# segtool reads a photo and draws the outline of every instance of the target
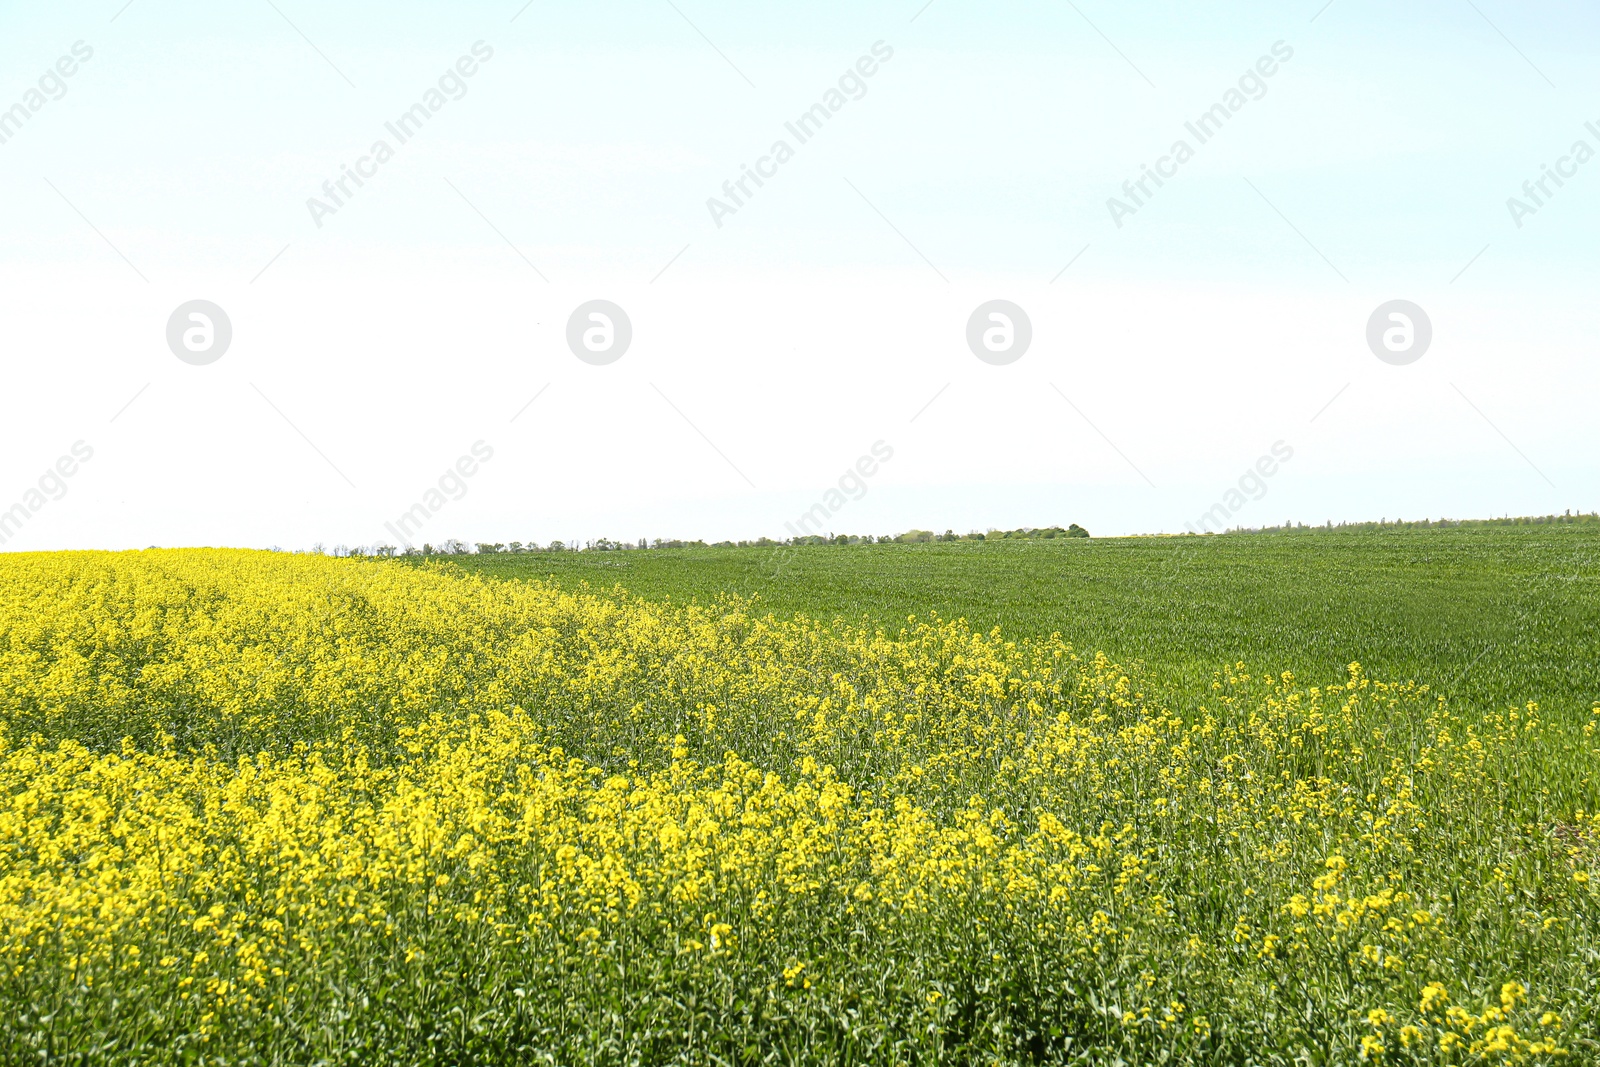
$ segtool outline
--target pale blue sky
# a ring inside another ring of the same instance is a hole
[[[76,438],[104,439],[83,483],[6,548],[74,544],[371,542],[471,440],[503,434],[499,474],[439,518],[438,538],[775,535],[875,439],[896,439],[897,457],[839,529],[1084,523],[1100,533],[1182,529],[1278,439],[1296,439],[1296,458],[1237,522],[1557,510],[1600,506],[1588,421],[1596,336],[1589,305],[1600,202],[1600,159],[1584,166],[1518,229],[1505,203],[1600,122],[1600,15],[1591,6],[1457,0],[1411,4],[958,3],[747,5],[680,0],[596,5],[241,2],[227,7],[122,0],[0,9],[0,110],[20,101],[78,40],[95,54],[0,150],[0,302],[14,410],[0,430],[0,510]],[[305,205],[480,40],[495,52],[417,136],[318,229]],[[894,51],[865,87],[720,229],[705,207],[879,40]],[[1119,230],[1105,206],[1280,41],[1294,51],[1252,100]],[[561,343],[567,313],[595,294],[630,307],[640,347],[604,371],[579,364]],[[177,362],[161,343],[167,313],[191,297],[214,299],[233,315],[237,349],[203,371]],[[1011,368],[982,367],[960,344],[967,313],[996,295],[1029,309],[1037,347]],[[1361,341],[1367,314],[1397,296],[1430,310],[1436,347],[1410,368],[1381,365]],[[534,418],[507,417],[548,382]]]
[[[1057,269],[1060,249],[1108,235],[1104,201],[1278,38],[1296,49],[1265,97],[1194,164],[1160,207],[1095,255],[1106,267],[1139,275],[1154,265],[1183,277],[1193,261],[1235,277],[1282,276],[1281,233],[1253,225],[1259,201],[1238,178],[1252,178],[1336,264],[1375,274],[1435,265],[1454,269],[1510,227],[1503,200],[1581,132],[1596,79],[1593,51],[1600,15],[1579,5],[1479,6],[1459,0],[1402,7],[1337,0],[1310,23],[1318,5],[972,5],[936,0],[911,23],[917,5],[814,5],[777,10],[722,4],[678,5],[757,88],[752,89],[664,0],[567,9],[538,0],[511,23],[518,4],[278,6],[327,55],[327,62],[266,2],[215,8],[137,0],[110,23],[118,5],[65,4],[5,15],[0,61],[13,97],[77,38],[97,49],[69,92],[5,150],[8,191],[40,169],[118,184],[128,198],[127,222],[220,241],[302,229],[305,183],[362,146],[436,68],[481,37],[499,50],[446,135],[465,152],[493,150],[483,166],[535,194],[507,210],[553,240],[621,247],[704,228],[703,198],[856,55],[881,38],[899,50],[861,109],[829,139],[834,162],[880,190],[957,270]],[[793,256],[894,260],[887,249],[851,248],[850,190],[833,181],[815,196],[765,212],[801,238]],[[1517,234],[1492,260],[1585,262],[1576,226],[1593,220],[1593,197],[1561,208],[1561,225]],[[560,146],[592,158],[505,160],[503,152],[525,145]],[[415,239],[373,219],[373,241]]]

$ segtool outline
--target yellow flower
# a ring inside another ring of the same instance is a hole
[[[1435,1007],[1447,1003],[1449,998],[1445,986],[1441,983],[1436,981],[1428,983],[1423,989],[1418,1007],[1422,1013],[1431,1013]]]
[[[1309,689],[1285,674],[1228,667],[1201,694],[1205,707],[1179,708],[1103,654],[1082,655],[1058,637],[1026,641],[921,614],[903,627],[769,615],[748,600],[661,604],[618,591],[474,578],[449,567],[236,551],[0,555],[0,971],[19,1004],[76,989],[68,1013],[148,1001],[202,1059],[247,1059],[234,1041],[284,1025],[286,1042],[309,1042],[294,1011],[357,972],[436,982],[428,1003],[442,1012],[498,1011],[474,973],[559,976],[508,996],[627,1003],[629,975],[649,973],[697,997],[715,983],[739,997],[784,985],[827,994],[823,1012],[850,1010],[880,973],[884,945],[925,990],[956,980],[1011,990],[1036,959],[1088,973],[1105,960],[1142,958],[1118,996],[1129,1060],[1149,1060],[1174,1034],[1230,1033],[1262,1022],[1261,1007],[1220,1002],[1169,965],[1175,957],[1224,988],[1282,981],[1281,964],[1353,977],[1363,989],[1431,960],[1458,959],[1464,975],[1522,944],[1504,900],[1534,892],[1553,932],[1532,948],[1527,972],[1570,977],[1554,943],[1592,935],[1584,870],[1516,871],[1477,831],[1512,782],[1536,782],[1542,759],[1587,742],[1529,709],[1466,715],[1417,685],[1384,683],[1353,665],[1348,679]],[[1424,1042],[1447,1015],[1441,1050],[1504,1044],[1506,1059],[1554,1054],[1555,1013],[1543,1012],[1541,1043],[1515,1035],[1516,1012],[1536,1013],[1523,986],[1509,981],[1472,1015],[1434,981],[1420,990],[1417,1027],[1373,1007],[1361,1051],[1368,1060]],[[1587,865],[1592,819],[1582,812],[1561,828],[1564,863]],[[1498,873],[1481,884],[1450,882],[1449,850]],[[1231,919],[1234,942],[1197,935],[1215,913]],[[1198,873],[1216,877],[1199,901],[1186,888]],[[1501,921],[1464,930],[1461,913]],[[1502,841],[1538,831],[1506,823]]]

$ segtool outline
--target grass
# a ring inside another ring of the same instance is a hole
[[[1477,1065],[1600,1063],[1600,704],[1581,714],[1594,689],[1585,539],[1549,530],[1298,533],[1166,541],[818,548],[774,561],[769,552],[619,553],[398,563],[223,550],[32,554],[0,558],[0,1063],[135,1065],[872,1064]],[[1460,700],[1344,665],[1361,652],[1427,678],[1460,665]],[[762,603],[820,618],[765,615],[719,598],[780,564]],[[1094,652],[1106,636],[1147,659],[1162,681]],[[466,575],[474,567],[505,577],[561,566],[560,585]],[[580,578],[628,573],[640,597]]]
[[[1289,671],[1311,683],[1340,679],[1352,660],[1390,681],[1417,680],[1468,706],[1496,709],[1537,699],[1550,715],[1583,716],[1600,693],[1600,523],[1429,529],[1305,530],[1211,537],[975,542],[772,549],[741,548],[466,556],[451,558],[453,566],[502,579],[537,578],[607,590],[619,585],[644,598],[709,603],[725,592],[756,596],[764,611],[898,626],[908,615],[964,618],[980,630],[998,626],[1007,637],[1047,637],[1054,631],[1079,650],[1103,651],[1122,663],[1140,662],[1176,696],[1204,691],[1219,668],[1242,659],[1256,670]]]

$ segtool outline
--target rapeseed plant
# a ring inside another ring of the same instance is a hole
[[[690,607],[382,563],[241,552],[17,555],[0,562],[0,1003],[4,1062],[210,1063],[805,1062],[1546,1063],[1600,1056],[1598,748],[1593,730],[1547,723],[1535,704],[1463,717],[1422,686],[1370,679],[1358,663],[1324,686],[1233,666],[1180,715],[1105,656],[914,617],[898,630],[759,616],[742,600]]]

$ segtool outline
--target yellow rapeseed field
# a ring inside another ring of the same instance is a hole
[[[213,550],[0,556],[0,1063],[220,1064],[797,1063],[1600,1063],[1600,722],[1547,722],[1535,705],[1461,716],[1421,686],[1369,679],[1359,665],[1324,687],[1236,666],[1190,702],[1157,697],[1120,666],[1056,640],[1020,643],[932,617],[889,630],[758,615],[746,601],[687,607],[374,561]]]

